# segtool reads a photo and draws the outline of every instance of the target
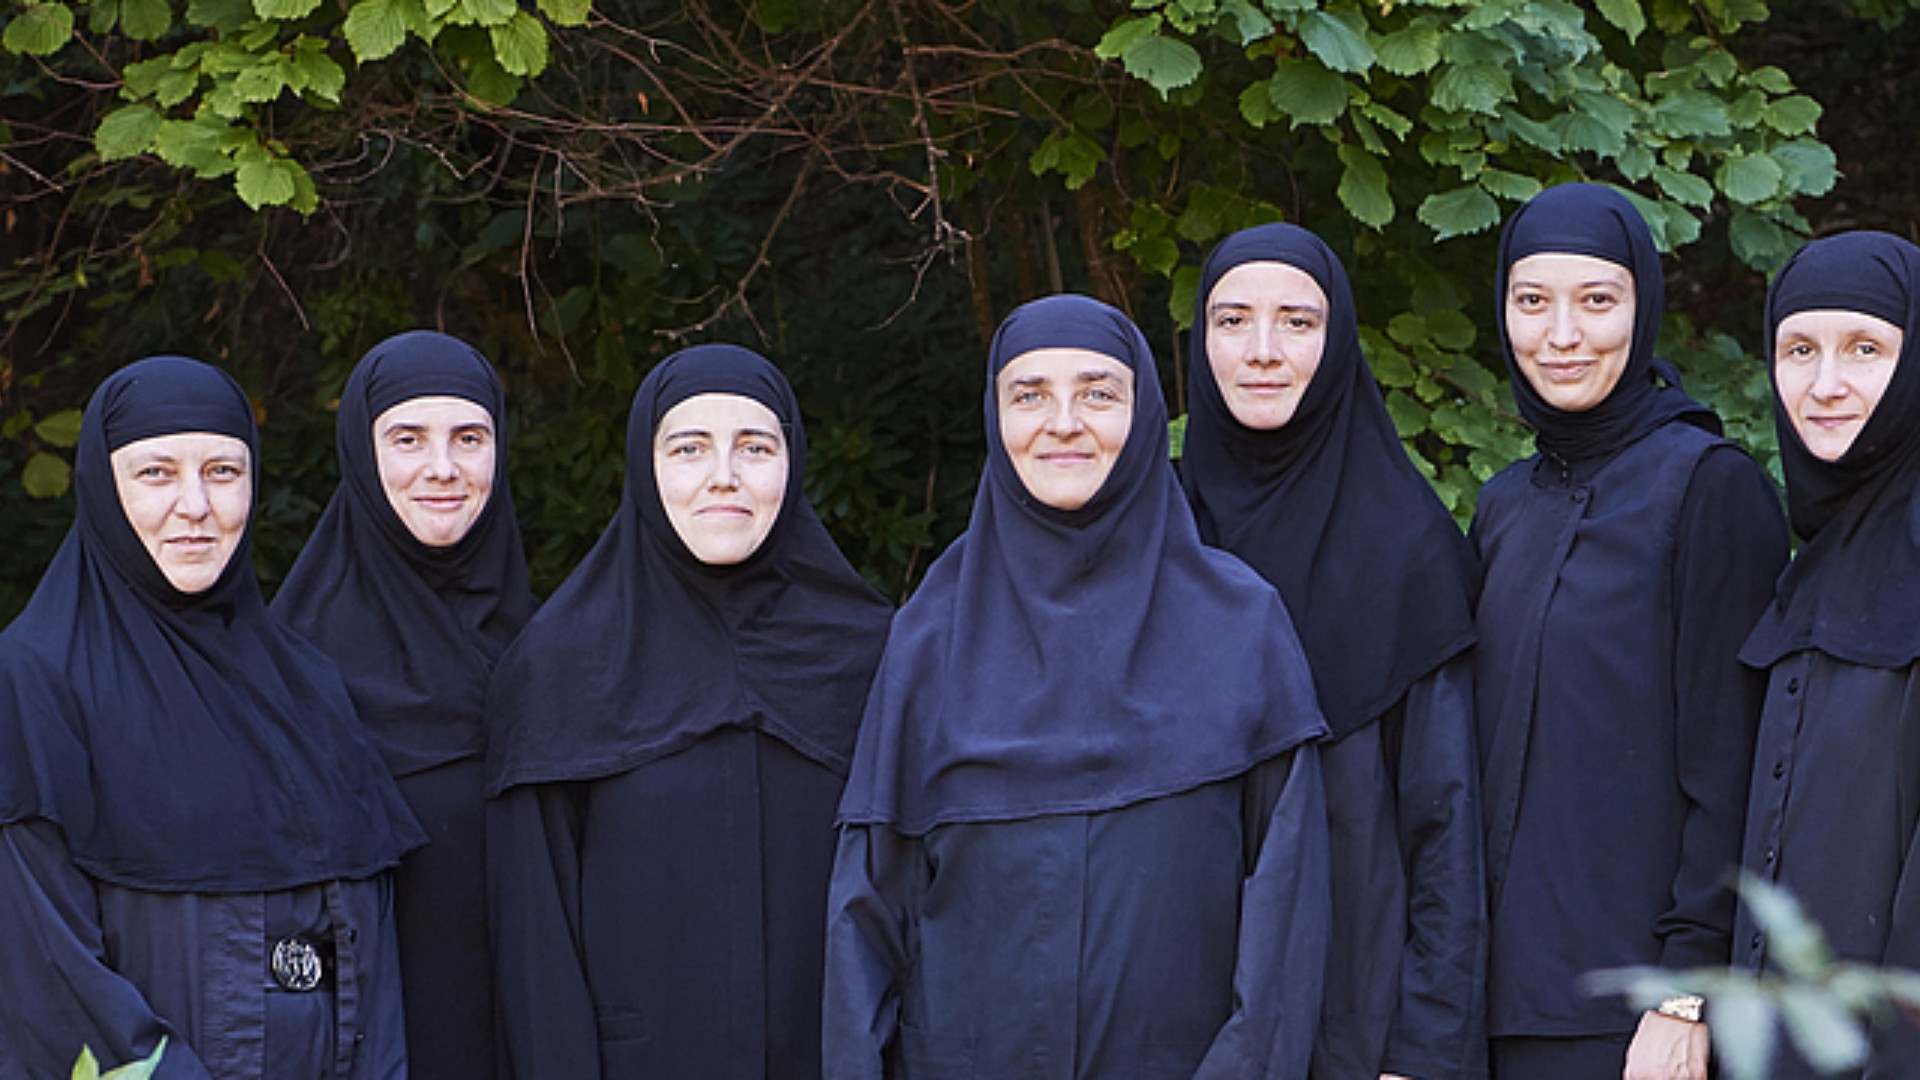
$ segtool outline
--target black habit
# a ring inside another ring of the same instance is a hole
[[[751,1080],[818,1075],[823,927],[834,840],[832,824],[865,695],[883,643],[890,610],[846,562],[803,494],[807,444],[792,389],[773,365],[743,348],[709,345],[678,352],[651,371],[637,392],[628,425],[626,497],[605,535],[504,656],[495,675],[488,715],[488,844],[496,961],[511,1073],[522,1080],[663,1077]],[[656,427],[675,404],[704,393],[742,395],[772,410],[785,436],[790,470],[779,515],[760,547],[738,565],[705,565],[680,541],[660,501],[653,464]]]
[[[1753,461],[1717,435],[1718,420],[1679,390],[1677,373],[1652,355],[1664,301],[1663,275],[1650,233],[1630,203],[1610,189],[1581,184],[1552,188],[1515,213],[1503,234],[1496,303],[1517,402],[1537,434],[1540,452],[1498,474],[1482,491],[1472,535],[1485,567],[1476,681],[1490,880],[1489,1029],[1495,1039],[1619,1037],[1633,1033],[1639,1018],[1618,999],[1588,997],[1579,982],[1591,970],[1641,964],[1680,968],[1727,963],[1735,903],[1726,882],[1737,857],[1761,684],[1737,662],[1738,648],[1786,558],[1786,530],[1771,486]],[[1504,323],[1508,272],[1518,259],[1544,252],[1580,254],[1612,261],[1633,274],[1636,309],[1630,358],[1611,395],[1586,412],[1558,411],[1533,391],[1514,359]]]
[[[824,1017],[826,1075],[831,1078],[1071,1078],[1305,1077],[1318,1020],[1328,920],[1325,806],[1313,739],[1325,733],[1300,647],[1280,597],[1237,559],[1202,546],[1167,460],[1166,411],[1148,345],[1123,314],[1087,298],[1063,296],[1028,303],[1003,322],[990,353],[985,411],[989,456],[967,532],[944,553],[895,622],[864,720],[840,817],[842,832],[830,900]],[[1067,512],[1041,503],[1025,489],[1001,441],[994,377],[1006,363],[1038,348],[1083,348],[1120,361],[1135,373],[1130,432],[1103,485],[1085,506]]]
[[[1794,528],[1805,541],[1741,654],[1743,660],[1769,675],[1752,780],[1743,864],[1746,871],[1787,888],[1824,932],[1840,960],[1920,970],[1920,657],[1920,531],[1914,495],[1920,483],[1920,248],[1887,233],[1855,232],[1813,241],[1786,264],[1769,291],[1766,358],[1772,374],[1780,321],[1803,310],[1851,311],[1875,316],[1902,330],[1904,339],[1890,383],[1851,447],[1833,462],[1812,455],[1776,396],[1776,419]],[[1870,1062],[1847,1076],[1883,1079],[1911,1076],[1920,1061],[1920,1026],[1891,1011],[1873,1024]],[[1743,908],[1734,943],[1735,962],[1755,970],[1769,965],[1767,940]],[[1819,1076],[1791,1047],[1780,1048],[1771,1075],[1789,1080]]]
[[[1332,843],[1333,930],[1322,1025],[1314,1057],[1314,1076],[1337,1078],[1392,1073],[1429,1078],[1485,1077],[1485,901],[1472,688],[1473,599],[1479,567],[1466,538],[1408,459],[1361,351],[1351,290],[1339,259],[1318,237],[1293,225],[1274,224],[1244,230],[1223,241],[1206,260],[1196,301],[1182,475],[1203,540],[1239,555],[1280,591],[1299,633],[1333,738],[1320,746]],[[1234,418],[1211,367],[1206,344],[1214,287],[1234,268],[1252,262],[1282,263],[1311,275],[1328,299],[1323,352],[1293,418],[1281,428],[1255,431]]]
[[[493,1076],[495,1032],[484,881],[482,716],[490,667],[536,609],[508,482],[503,394],[491,364],[469,345],[442,334],[417,330],[382,341],[358,363],[341,395],[335,434],[342,482],[270,608],[278,618],[327,653],[341,669],[354,703],[431,843],[404,858],[396,876],[396,911],[413,1080]],[[459,542],[432,548],[416,539],[394,511],[381,482],[374,424],[390,407],[428,395],[462,398],[487,409],[495,429],[495,456],[489,501]]]
[[[160,1078],[393,1078],[406,1071],[388,869],[423,839],[368,738],[331,661],[268,617],[251,566],[251,518],[217,581],[197,594],[174,589],[121,509],[110,455],[142,439],[181,433],[225,434],[247,444],[253,501],[258,506],[258,444],[251,403],[229,376],[191,360],[157,357],[128,366],[105,380],[87,405],[75,464],[76,521],[25,611],[0,637],[0,1076],[66,1076],[84,1044],[109,1068],[147,1055],[167,1037]]]

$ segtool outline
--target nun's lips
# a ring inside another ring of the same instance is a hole
[[[462,508],[468,500],[468,496],[462,493],[434,494],[413,496],[413,501],[428,510],[442,512],[453,511]]]
[[[1570,359],[1540,360],[1535,361],[1542,375],[1552,382],[1578,382],[1598,368],[1599,360],[1590,358]]]
[[[191,555],[204,553],[217,547],[219,541],[217,537],[196,534],[166,538],[162,541],[163,545],[174,552]]]
[[[1861,420],[1862,416],[1856,413],[1833,415],[1814,415],[1805,417],[1806,422],[1813,424],[1824,429],[1833,430]]]
[[[1096,456],[1092,451],[1068,450],[1040,452],[1037,456],[1043,463],[1063,467],[1075,467],[1093,462]]]
[[[727,503],[710,505],[698,508],[693,512],[695,516],[716,516],[749,519],[754,516],[753,510],[743,505]]]
[[[1255,395],[1279,395],[1292,389],[1294,384],[1290,381],[1268,380],[1258,380],[1256,381],[1243,381],[1236,383],[1237,388],[1247,393]]]

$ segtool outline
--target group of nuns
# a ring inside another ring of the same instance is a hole
[[[0,635],[0,1079],[64,1077],[85,1046],[105,1065],[157,1058],[159,1080],[986,1078],[1010,1080],[1707,1078],[1713,1003],[1682,991],[1645,1013],[1582,989],[1586,972],[1632,965],[1766,968],[1768,943],[1728,887],[1735,866],[1791,889],[1845,960],[1920,967],[1920,859],[1920,369],[1920,249],[1887,233],[1849,232],[1806,244],[1771,284],[1764,331],[1797,558],[1772,485],[1653,350],[1664,302],[1662,268],[1645,221],[1612,188],[1570,183],[1538,194],[1506,223],[1496,280],[1502,344],[1538,451],[1488,482],[1464,537],[1409,459],[1363,357],[1347,274],[1324,242],[1290,224],[1238,232],[1208,257],[1196,303],[1183,461],[1176,476],[1156,362],[1138,328],[1109,305],[1065,294],[1029,302],[1005,319],[989,349],[984,418],[988,454],[968,525],[897,614],[848,565],[804,496],[807,444],[794,392],[774,365],[742,347],[696,345],[655,366],[632,402],[623,502],[600,542],[544,606],[532,594],[510,493],[501,386],[489,361],[453,337],[418,331],[383,341],[355,367],[338,404],[339,488],[271,607],[255,581],[249,547],[260,476],[254,406],[227,374],[177,356],[140,360],[106,379],[87,404],[74,468],[77,519],[24,613]],[[1920,1028],[1880,1017],[1864,1077],[1897,1077],[1920,1061]],[[1816,1075],[1788,1049],[1775,1075]]]

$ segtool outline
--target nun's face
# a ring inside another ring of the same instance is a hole
[[[372,428],[382,486],[395,513],[417,540],[428,547],[446,547],[463,539],[488,502],[495,469],[496,439],[493,419],[486,408],[462,397],[426,396],[400,402],[378,415]]]
[[[679,538],[696,558],[708,565],[734,565],[750,557],[761,546],[780,514],[791,465],[778,416],[764,404],[742,395],[712,393],[693,396],[669,408],[656,428],[653,454],[656,483],[664,511]]]
[[[1884,394],[1897,366],[1904,337],[1902,329],[1876,316],[1845,310],[1808,310],[1789,315],[1777,327],[1773,362],[1778,396],[1798,435],[1811,454],[1823,461],[1835,461],[1846,454]]]
[[[1046,348],[1026,352],[1004,366],[995,380],[1001,439],[1017,475],[1034,498],[1053,508],[1070,511],[1080,509],[1100,490],[1124,446],[1132,424],[1134,372],[1118,360],[1093,351],[1074,348]]]
[[[1591,256],[1544,252],[1517,260],[1509,270],[1505,312],[1509,343],[1520,370],[1537,393],[1550,406],[1568,412],[1586,411],[1603,402],[1617,385],[1631,355],[1636,307],[1632,273],[1618,264]]]
[[[1250,262],[1236,266],[1220,278],[1209,295],[1206,316],[1206,350],[1212,373],[1231,414],[1241,424],[1256,431],[1284,427],[1292,418],[1320,362],[1325,345],[1328,299],[1312,276],[1290,264],[1276,262]]]
[[[216,583],[244,534],[251,506],[250,455],[245,441],[226,435],[195,432],[157,436],[132,442],[110,453],[110,463],[123,512],[139,539],[171,586],[183,594],[198,594]]]

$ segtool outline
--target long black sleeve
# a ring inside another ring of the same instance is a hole
[[[139,988],[109,966],[92,881],[73,864],[60,830],[49,822],[33,820],[0,827],[0,927],[4,927],[8,944],[0,950],[0,1076],[67,1077],[83,1045],[90,1047],[104,1070],[149,1056],[163,1036],[170,1039],[155,1080],[207,1080],[211,1076],[194,1052],[149,1005]]]
[[[1756,620],[1772,598],[1775,581],[1787,562],[1788,538],[1776,495],[1756,463],[1729,446],[1705,454],[1692,476],[1677,524],[1673,583],[1675,631],[1676,756],[1679,786],[1688,806],[1681,834],[1681,854],[1672,887],[1672,906],[1656,921],[1655,932],[1662,942],[1661,964],[1672,969],[1727,964],[1736,902],[1727,877],[1739,863],[1754,743],[1766,684],[1764,675],[1740,665],[1736,656]]]
[[[1474,730],[1473,657],[1468,653],[1456,657],[1410,687],[1395,718],[1394,748],[1399,838],[1407,873],[1407,941],[1401,966],[1398,1001],[1381,1070],[1432,1080],[1483,1078],[1487,1075],[1485,992],[1486,970],[1486,901],[1479,783]]]

